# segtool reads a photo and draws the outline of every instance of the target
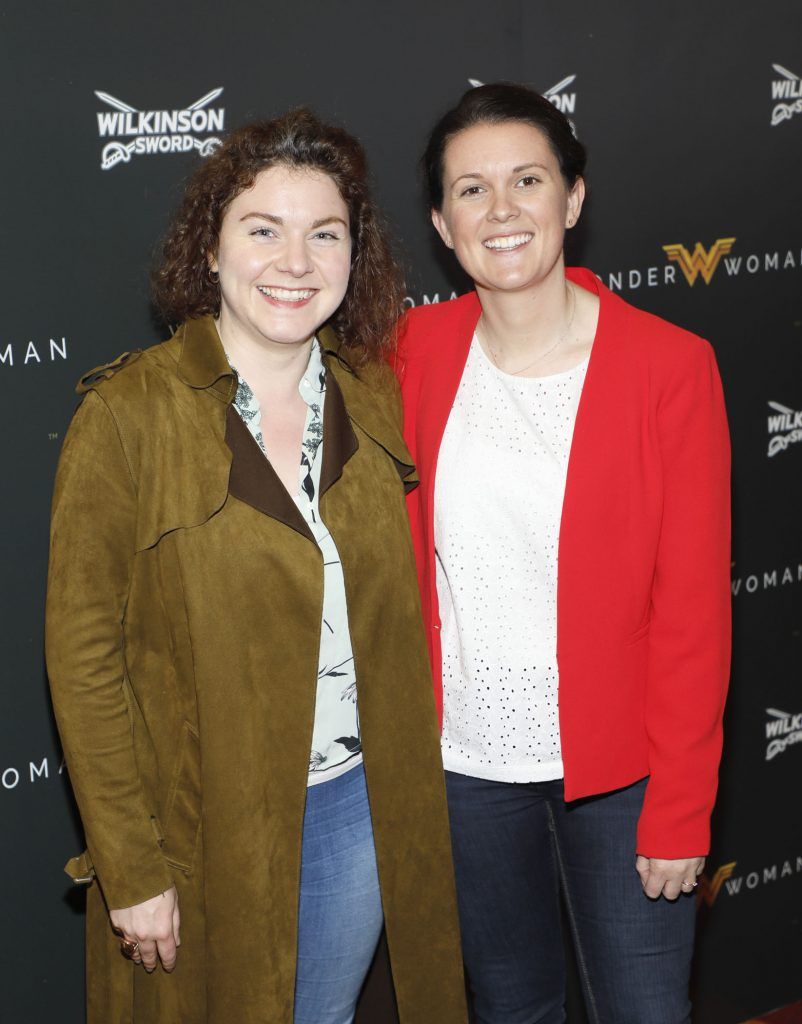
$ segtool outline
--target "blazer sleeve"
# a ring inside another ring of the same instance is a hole
[[[46,614],[46,656],[53,703],[71,782],[83,822],[88,849],[109,909],[129,907],[170,888],[174,882],[160,849],[138,772],[124,687],[125,671],[123,628],[133,558],[137,494],[115,422],[103,398],[91,390],[80,404],[65,439],[57,474],[53,503]]]
[[[638,852],[646,856],[671,859],[705,855],[709,849],[709,822],[715,798],[722,741],[722,716],[729,676],[731,629],[730,564],[730,445],[721,383],[711,346],[695,341],[687,358],[672,363],[672,377],[658,399],[656,418],[663,479],[663,512],[653,584],[645,711],[650,775],[638,831]]]

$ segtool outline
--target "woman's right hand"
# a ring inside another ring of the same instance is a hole
[[[180,919],[176,888],[172,888],[135,906],[110,911],[111,924],[116,933],[123,939],[138,944],[138,950],[131,958],[135,963],[142,963],[148,972],[153,972],[159,959],[165,971],[171,972],[176,965],[177,950],[180,945]]]

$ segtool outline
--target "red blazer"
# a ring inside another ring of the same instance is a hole
[[[557,651],[559,670],[559,715],[567,801],[609,791],[650,776],[638,831],[638,852],[651,857],[678,858],[702,855],[709,850],[709,820],[715,796],[722,737],[722,714],[729,673],[730,611],[729,439],[720,379],[711,347],[700,338],[622,301],[585,269],[569,269],[566,277],[600,296],[600,317],[578,412],[568,466],[558,554]],[[435,577],[433,501],[438,452],[481,308],[473,292],[453,301],[411,309],[400,341],[397,368],[405,406],[406,438],[422,482],[408,500],[438,705],[442,709],[440,626]]]

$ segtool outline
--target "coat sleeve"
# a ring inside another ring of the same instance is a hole
[[[46,655],[53,702],[69,774],[84,826],[88,848],[109,909],[132,906],[169,888],[174,882],[160,849],[136,765],[131,724],[123,684],[125,676],[123,626],[133,558],[137,494],[115,422],[103,398],[90,390],[77,411],[65,439],[57,474],[53,503],[46,615]]]
[[[709,849],[709,821],[715,797],[722,742],[722,716],[729,675],[731,627],[730,566],[730,446],[721,383],[711,347],[695,342],[688,359],[678,360],[672,368],[672,378],[658,401],[656,416],[663,480],[663,513],[653,585],[645,711],[650,775],[638,831],[638,852],[646,856],[671,859],[705,855]]]

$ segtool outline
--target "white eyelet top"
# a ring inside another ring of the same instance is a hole
[[[442,631],[444,722],[442,740],[443,759],[446,770],[498,781],[531,782],[563,777],[558,719],[557,613],[556,608],[558,542],[567,466],[577,409],[589,359],[569,371],[545,377],[522,378],[503,373],[488,360],[475,336],[439,452],[435,489],[435,535],[437,583]]]

